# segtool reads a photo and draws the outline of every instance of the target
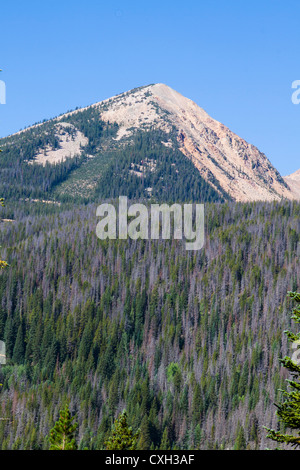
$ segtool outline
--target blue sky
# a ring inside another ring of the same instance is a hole
[[[85,106],[139,86],[160,82],[168,85],[194,101],[211,115],[266,154],[283,176],[300,168],[300,106],[292,103],[292,81],[300,79],[299,56],[300,30],[300,0],[253,0],[249,2],[238,0],[157,1],[145,2],[138,1],[56,0],[11,0],[1,5],[1,36],[0,65],[3,70],[0,77],[7,85],[7,103],[0,106],[0,135],[5,136],[33,123],[53,117],[78,106]]]

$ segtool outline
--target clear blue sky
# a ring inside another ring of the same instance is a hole
[[[77,0],[11,0],[1,4],[1,44],[0,65],[3,70],[0,77],[7,85],[7,105],[0,105],[0,135],[4,136],[43,119],[47,119],[79,106],[85,106],[139,86],[161,81],[193,100],[215,118],[264,152],[283,176],[300,168],[300,105],[291,104],[292,82],[300,78],[299,55],[300,33],[300,0],[204,0],[190,1],[165,0],[146,2],[129,0],[125,1]]]

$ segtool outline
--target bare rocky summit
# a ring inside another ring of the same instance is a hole
[[[169,132],[172,124],[178,129],[178,142],[180,149],[187,157],[191,159],[203,177],[213,185],[213,178],[217,179],[220,185],[231,197],[237,201],[268,200],[279,200],[283,197],[293,199],[296,195],[271,164],[265,155],[256,148],[232,132],[225,126],[212,118],[199,106],[164,84],[154,84],[132,93],[121,95],[107,102],[108,110],[103,112],[102,118],[111,121],[116,121],[120,125],[119,138],[130,134],[130,129],[142,126],[146,128],[154,125]]]
[[[115,122],[119,125],[118,133],[114,138],[115,142],[127,143],[137,130],[148,130],[159,129],[169,134],[175,130],[177,137],[177,146],[184,156],[190,159],[203,177],[215,190],[219,192],[218,185],[235,200],[243,202],[261,200],[270,201],[284,198],[291,199],[300,199],[300,170],[293,175],[283,178],[270,162],[266,156],[255,147],[234,133],[224,125],[212,118],[194,102],[164,84],[154,84],[129,91],[82,109],[96,108],[102,121]],[[73,133],[73,142],[64,142],[60,150],[46,149],[47,161],[56,162],[64,158],[64,150],[70,156],[80,152],[86,142],[85,137],[78,131]],[[65,118],[78,111],[74,111],[54,119],[62,124]],[[43,165],[43,154],[36,155],[35,161]],[[173,146],[172,142],[167,139],[163,143],[167,146]]]

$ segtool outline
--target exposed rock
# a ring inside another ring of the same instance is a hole
[[[288,184],[292,191],[293,195],[295,199],[300,200],[300,168],[299,170],[292,174],[285,177],[284,178],[285,182]]]
[[[221,187],[237,201],[266,200],[279,200],[283,198],[292,199],[296,197],[296,193],[290,189],[286,183],[264,154],[255,147],[229,130],[226,126],[213,119],[201,108],[192,101],[164,84],[155,84],[116,97],[94,105],[104,109],[101,114],[102,119],[112,122],[117,122],[120,126],[117,139],[129,136],[133,129],[142,127],[146,129],[151,127],[155,127],[170,132],[173,125],[178,129],[178,142],[180,150],[191,160],[205,179],[213,185],[213,177],[217,180]]]
[[[61,123],[56,124],[56,131],[55,135],[59,138],[60,144],[60,149],[54,149],[50,146],[46,147],[45,149],[35,156],[34,160],[27,162],[30,164],[37,163],[45,166],[47,162],[51,164],[59,163],[65,161],[67,158],[71,158],[82,153],[82,147],[88,144],[88,139],[78,130],[70,123],[59,122]],[[70,136],[69,132],[65,132],[69,129],[73,130],[72,131],[73,136]]]
[[[219,192],[218,185],[236,201],[279,200],[283,198],[294,199],[300,199],[300,177],[291,175],[283,179],[279,173],[272,165],[266,156],[255,147],[232,132],[226,126],[210,117],[205,111],[192,101],[164,84],[154,84],[129,91],[90,106],[99,110],[99,118],[105,121],[118,123],[119,127],[115,142],[127,142],[137,129],[142,130],[159,129],[169,134],[175,129],[177,133],[177,144],[182,153],[191,160],[202,176],[207,181]],[[47,161],[55,163],[64,159],[68,156],[73,156],[80,153],[82,147],[88,143],[85,136],[77,130],[73,141],[62,139],[60,150],[46,149],[46,156],[43,152],[36,156],[35,161],[43,164]],[[54,119],[62,126],[67,125],[63,122],[66,117],[78,111],[77,110]],[[164,143],[172,147],[172,141]],[[58,133],[62,132],[63,128],[58,128]]]

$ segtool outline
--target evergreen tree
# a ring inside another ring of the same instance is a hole
[[[290,387],[289,391],[280,390],[287,400],[280,404],[276,404],[277,408],[277,415],[279,416],[280,420],[286,427],[297,431],[297,435],[285,434],[265,427],[268,432],[267,437],[277,442],[290,444],[293,447],[300,447],[300,364],[297,363],[291,358],[287,356],[280,360],[280,361],[287,370],[289,370],[292,376],[293,380],[287,380]],[[291,319],[300,324],[300,293],[292,292],[287,293],[298,305],[293,309]],[[289,341],[299,345],[300,339],[300,332],[295,334],[287,330],[285,333],[287,336]]]
[[[136,450],[137,442],[139,436],[139,432],[133,433],[132,428],[128,426],[127,421],[127,414],[125,410],[124,410],[115,421],[113,428],[112,433],[108,440],[104,444],[106,450]]]
[[[140,437],[138,443],[138,450],[150,450],[151,444],[150,428],[149,423],[149,419],[147,415],[145,415],[142,421],[141,426],[140,433]]]
[[[246,442],[244,430],[243,426],[239,424],[237,433],[236,440],[234,447],[234,450],[245,450],[246,448]]]
[[[77,429],[78,425],[77,423],[73,423],[74,417],[71,417],[68,405],[66,405],[64,409],[60,411],[60,417],[51,431],[49,439],[50,443],[50,450],[77,450],[77,447],[74,435]]]
[[[24,344],[24,328],[22,322],[21,322],[18,329],[16,340],[13,352],[13,356],[12,358],[14,363],[17,364],[22,364],[24,360],[25,347]]]
[[[160,448],[160,450],[170,450],[170,443],[168,433],[169,435],[168,430],[167,426],[166,426],[163,433]]]

